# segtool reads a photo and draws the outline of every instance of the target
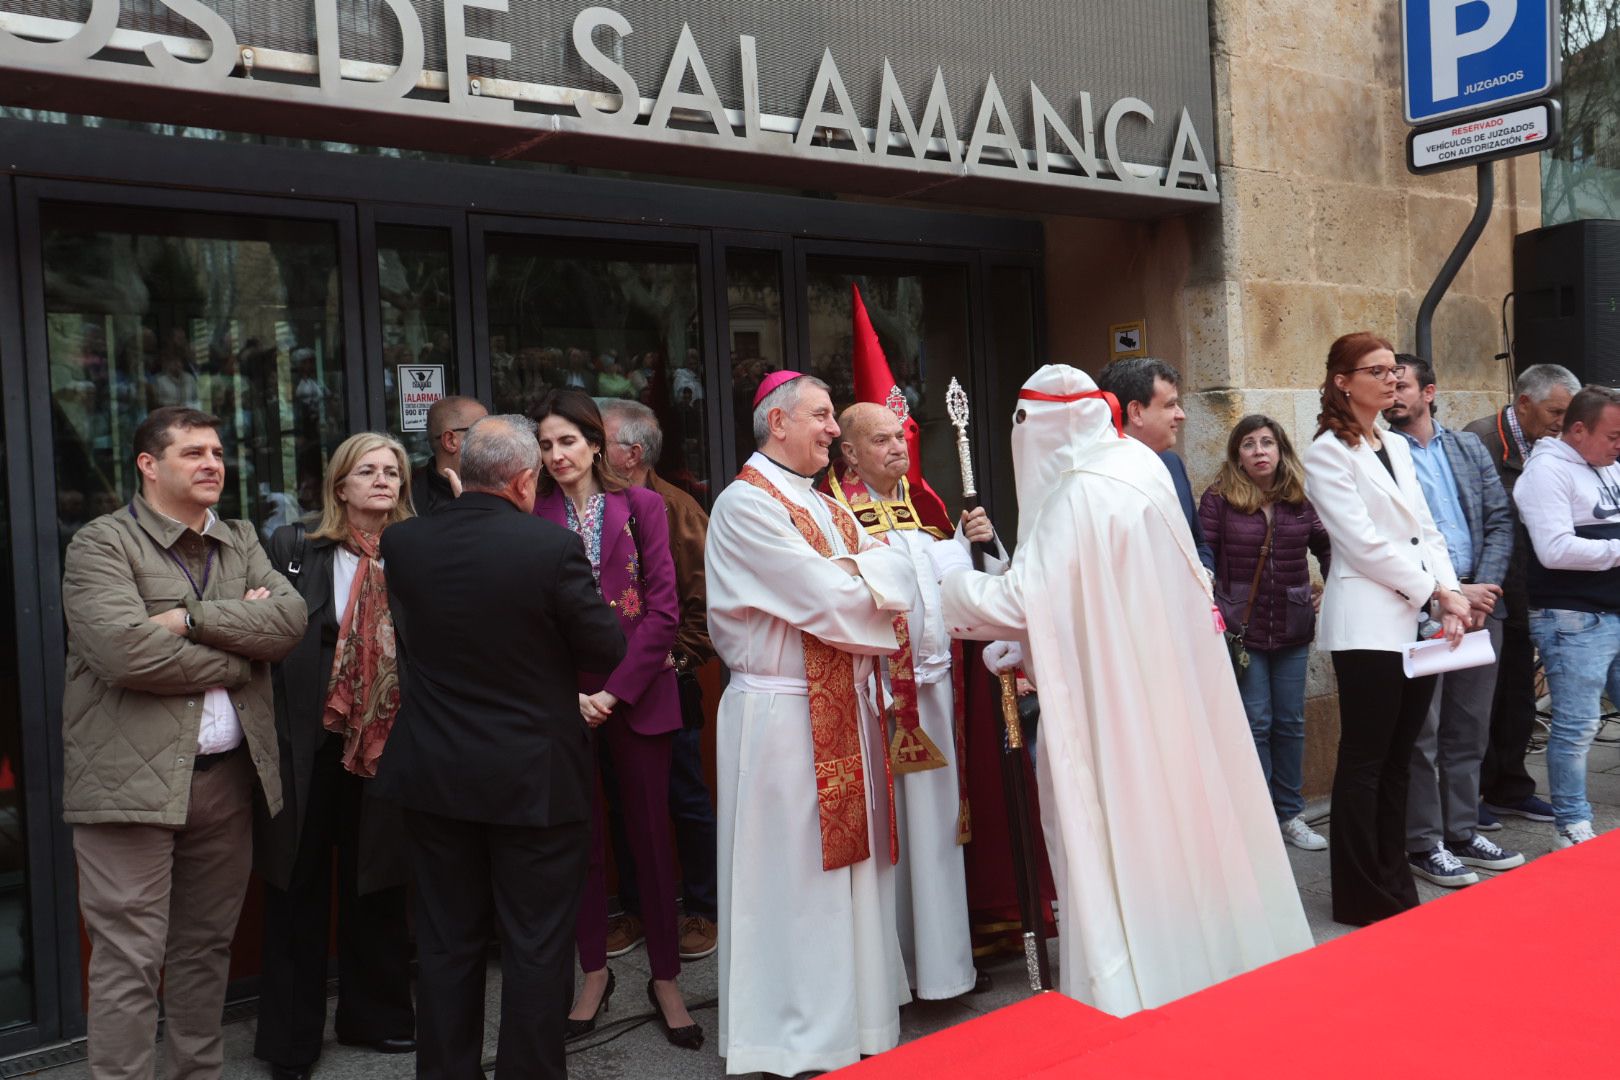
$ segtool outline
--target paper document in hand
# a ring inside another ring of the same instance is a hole
[[[1415,678],[1492,664],[1496,658],[1487,630],[1479,630],[1465,634],[1457,649],[1452,649],[1444,637],[1415,643],[1406,647],[1403,652],[1403,669],[1407,678]]]

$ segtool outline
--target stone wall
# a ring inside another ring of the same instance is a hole
[[[1266,412],[1286,425],[1300,450],[1313,435],[1327,347],[1340,333],[1366,328],[1388,336],[1403,352],[1414,349],[1416,310],[1474,210],[1476,178],[1472,167],[1418,178],[1405,169],[1397,4],[1378,0],[1211,0],[1221,205],[1185,218],[1143,224],[1055,218],[1046,223],[1050,357],[1095,371],[1104,362],[1108,324],[1146,317],[1148,350],[1179,366],[1189,418],[1181,448],[1198,491],[1214,476],[1232,423],[1248,412]],[[1511,285],[1511,237],[1540,225],[1539,163],[1531,154],[1494,165],[1497,200],[1486,230],[1436,312],[1434,339],[1443,420],[1459,424],[1493,411],[1505,401],[1510,376],[1501,362],[1501,304]],[[1325,795],[1338,734],[1327,658],[1315,657],[1309,691],[1308,794]]]

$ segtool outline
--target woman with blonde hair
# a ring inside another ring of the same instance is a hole
[[[322,515],[311,529],[301,522],[277,529],[268,544],[272,561],[302,594],[310,613],[305,638],[274,670],[276,717],[284,794],[283,813],[256,820],[255,867],[265,882],[263,963],[255,1054],[270,1063],[275,1080],[305,1080],[319,1054],[324,1034],[333,855],[337,851],[338,1001],[334,1026],[339,1041],[388,1053],[414,1052],[415,1019],[409,989],[410,942],[406,917],[404,838],[396,805],[370,796],[369,785],[399,706],[400,675],[379,544],[384,529],[412,515],[409,460],[401,443],[386,434],[367,432],[349,437],[336,449],[324,475]]]
[[[1284,840],[1304,850],[1323,850],[1328,843],[1303,821],[1304,698],[1309,645],[1314,635],[1317,592],[1313,587],[1306,553],[1314,554],[1324,575],[1329,567],[1330,545],[1326,530],[1304,493],[1304,469],[1283,427],[1268,416],[1255,414],[1243,417],[1230,433],[1221,470],[1200,501],[1200,522],[1215,554],[1215,595],[1230,632],[1241,638],[1234,660],[1238,685]]]
[[[1321,606],[1318,647],[1331,653],[1339,688],[1340,738],[1333,790],[1330,841],[1333,918],[1352,925],[1365,925],[1416,906],[1419,901],[1406,853],[1406,805],[1412,750],[1435,689],[1436,677],[1408,679],[1403,673],[1402,652],[1418,635],[1428,612],[1434,612],[1453,647],[1461,640],[1470,613],[1443,538],[1436,527],[1416,475],[1406,439],[1383,437],[1376,420],[1395,400],[1397,362],[1391,343],[1375,334],[1360,332],[1341,336],[1329,350],[1321,397],[1318,433],[1305,455],[1307,493],[1331,537],[1333,554]]]

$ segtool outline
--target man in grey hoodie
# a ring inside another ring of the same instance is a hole
[[[1620,466],[1620,390],[1590,385],[1571,399],[1560,438],[1537,441],[1513,494],[1532,545],[1528,573],[1531,633],[1542,656],[1551,698],[1552,724],[1546,753],[1558,847],[1567,847],[1594,838],[1592,811],[1585,792],[1588,750],[1601,724],[1603,692],[1620,699]]]

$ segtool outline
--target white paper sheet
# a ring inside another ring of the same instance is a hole
[[[1441,638],[1412,643],[1403,650],[1403,669],[1407,678],[1415,678],[1487,665],[1494,662],[1496,658],[1487,629],[1466,633],[1457,648],[1453,651],[1445,639]]]

